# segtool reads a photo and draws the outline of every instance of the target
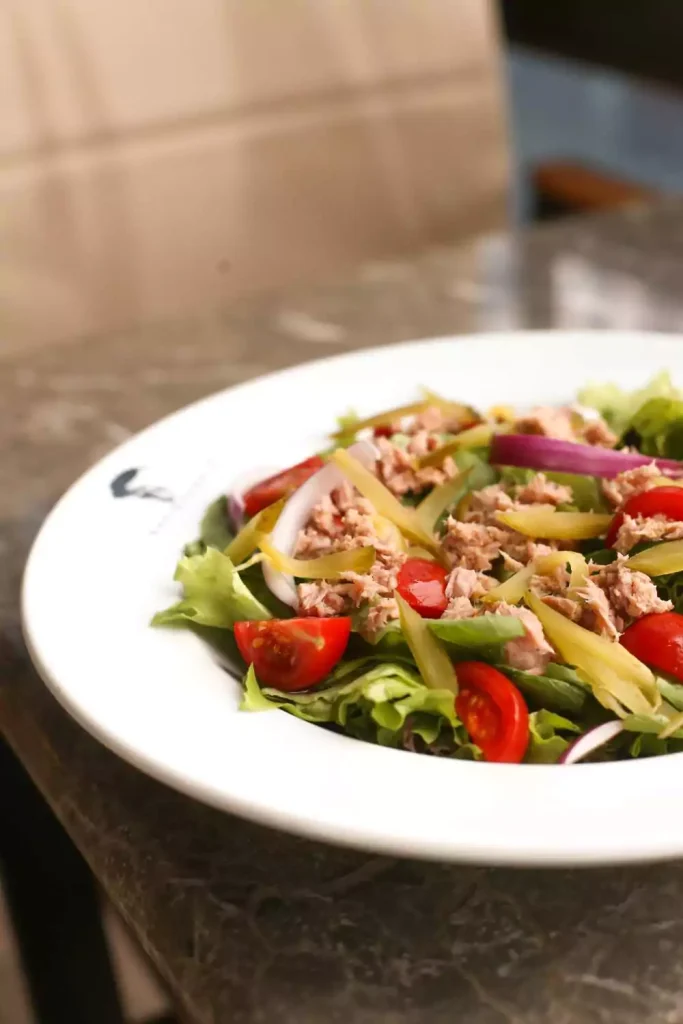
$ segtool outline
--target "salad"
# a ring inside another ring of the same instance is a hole
[[[663,373],[641,390],[630,395],[611,385],[586,387],[575,405],[518,412],[503,405],[484,412],[427,391],[417,402],[363,419],[349,413],[340,420],[329,449],[252,486],[245,493],[222,496],[206,511],[199,538],[186,546],[175,573],[182,599],[153,618],[154,626],[192,628],[242,673],[244,712],[280,711],[361,740],[432,756],[513,763],[575,763],[582,760],[613,760],[683,751],[683,397]]]

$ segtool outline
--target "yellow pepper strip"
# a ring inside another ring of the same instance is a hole
[[[437,393],[423,387],[422,391],[429,406],[439,408],[447,419],[456,420],[465,423],[481,419],[480,415],[476,411],[473,407],[457,402],[445,399]]]
[[[377,537],[382,541],[400,551],[406,551],[408,547],[407,541],[398,528],[394,523],[385,517],[375,514],[372,518]]]
[[[403,635],[414,658],[423,681],[429,689],[450,689],[456,696],[458,691],[456,672],[442,644],[429,628],[427,622],[396,592],[395,597],[398,604],[400,623]]]
[[[528,537],[564,540],[580,540],[598,537],[607,532],[613,517],[611,514],[568,512],[560,512],[548,509],[531,509],[527,511],[498,512],[495,518],[502,524]]]
[[[450,401],[427,389],[422,389],[425,396],[423,400],[394,408],[354,422],[353,424],[339,430],[332,434],[332,438],[338,438],[370,428],[381,426],[390,426],[405,417],[417,415],[432,407],[438,407],[446,418],[459,419],[463,422],[471,421],[476,414],[471,408],[460,403]]]
[[[555,551],[537,558],[534,563],[536,573],[542,575],[551,575],[557,568],[569,566],[570,584],[567,596],[571,596],[571,591],[585,585],[588,574],[588,565],[586,559],[581,553],[574,551]]]
[[[346,477],[374,507],[377,513],[395,524],[401,532],[411,541],[440,557],[441,553],[440,545],[431,532],[425,529],[414,508],[405,507],[384,485],[377,477],[344,449],[338,449],[330,456],[330,461],[337,465]]]
[[[300,560],[287,555],[275,548],[264,536],[259,539],[259,548],[277,571],[296,577],[312,579],[334,579],[347,572],[368,573],[375,560],[375,548],[365,547],[325,555],[318,558]]]
[[[665,575],[678,572],[683,570],[683,539],[659,544],[638,553],[628,558],[625,564],[630,569],[643,572],[651,576]]]
[[[683,725],[683,712],[674,712],[671,716],[668,722],[657,735],[659,739],[666,739],[674,733],[678,731]]]
[[[424,456],[418,462],[418,467],[422,468],[441,465],[446,457],[452,455],[460,450],[468,448],[485,447],[490,443],[494,432],[494,426],[489,423],[481,423],[461,432],[445,444]]]
[[[382,426],[391,425],[405,417],[415,415],[425,411],[432,403],[426,400],[416,402],[394,408],[364,419],[359,419],[349,426],[335,432],[331,436],[335,438],[347,436],[351,433],[356,433],[364,429]]]
[[[246,523],[226,548],[224,552],[236,566],[241,564],[258,548],[261,537],[268,536],[272,531],[287,500],[283,498],[261,510]]]
[[[531,593],[526,593],[525,602],[541,622],[547,638],[565,662],[576,667],[580,674],[591,686],[597,699],[604,704],[606,694],[628,710],[640,714],[650,714],[662,703],[653,672],[617,642],[610,641],[580,626],[549,607],[539,598]]]
[[[523,599],[533,575],[549,575],[560,567],[570,565],[571,581],[568,596],[573,588],[584,585],[587,574],[587,564],[584,556],[577,552],[571,551],[556,551],[538,558],[525,567],[521,569],[498,586],[486,594],[482,599],[484,603],[505,602],[509,604],[517,604]]]
[[[426,530],[432,531],[436,522],[445,510],[451,506],[466,483],[467,478],[471,472],[471,468],[433,488],[417,507],[417,514]]]
[[[516,605],[523,599],[528,589],[529,583],[535,572],[535,567],[532,563],[515,573],[505,581],[487,593],[482,599],[483,603],[491,604],[501,602]]]

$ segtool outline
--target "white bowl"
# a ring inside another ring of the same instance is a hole
[[[57,698],[97,738],[141,769],[197,799],[266,824],[324,840],[395,854],[459,861],[528,865],[585,864],[656,859],[683,855],[683,831],[677,812],[683,793],[683,754],[620,763],[555,766],[482,764],[434,758],[373,746],[313,726],[280,712],[250,714],[238,712],[240,685],[221,668],[211,650],[190,632],[148,628],[152,613],[175,600],[173,571],[182,544],[193,538],[206,505],[256,466],[291,465],[323,446],[336,414],[354,408],[361,416],[415,399],[418,384],[477,405],[569,402],[588,380],[613,380],[627,387],[639,386],[663,367],[683,384],[683,346],[679,338],[636,333],[536,332],[432,340],[352,354],[298,367],[215,395],[156,424],[111,453],[76,483],[47,518],[30,555],[23,584],[24,631],[36,665]]]

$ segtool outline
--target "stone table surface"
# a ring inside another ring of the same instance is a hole
[[[454,1020],[483,1024],[676,1024],[683,1021],[683,870],[681,864],[597,870],[517,871],[387,860],[282,835],[204,807],[149,779],[103,748],[62,711],[32,670],[19,635],[18,588],[28,545],[54,499],[87,465],[138,429],[197,397],[281,366],[359,347],[436,334],[533,326],[683,329],[683,204],[671,203],[592,219],[568,221],[519,235],[481,240],[462,249],[432,252],[408,261],[373,263],[326,287],[254,300],[189,319],[0,358],[0,726],[192,1020],[202,1024],[449,1024]],[[554,352],[560,367],[567,350]]]

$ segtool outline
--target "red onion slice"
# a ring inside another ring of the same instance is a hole
[[[313,509],[322,499],[343,483],[344,477],[341,471],[334,465],[329,463],[311,477],[293,493],[285,505],[271,534],[270,540],[274,547],[288,555],[293,554],[300,530],[305,526]],[[275,570],[267,561],[263,563],[263,572],[266,583],[273,594],[286,604],[295,607],[297,602],[297,595],[293,577]],[[348,448],[350,454],[368,468],[372,468],[375,464],[378,454],[377,449],[370,441],[360,440]]]
[[[622,732],[624,728],[622,721],[614,720],[600,725],[592,729],[571,743],[559,759],[558,763],[566,765],[575,764],[606,744]]]
[[[623,471],[655,463],[664,475],[675,477],[683,476],[683,464],[674,460],[654,458],[647,456],[575,443],[537,435],[499,434],[492,439],[491,462],[498,465],[506,465],[546,471],[567,472],[606,478],[613,478]]]

